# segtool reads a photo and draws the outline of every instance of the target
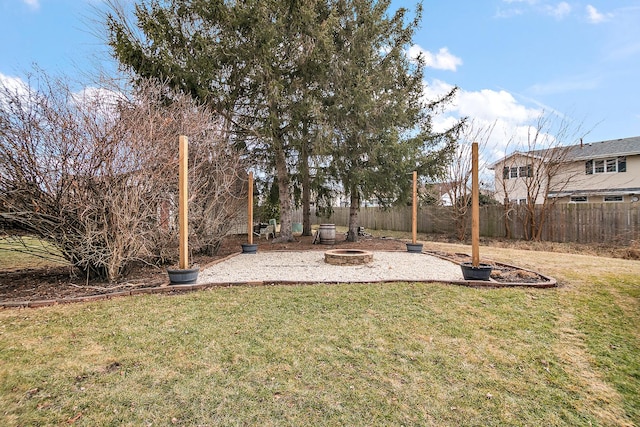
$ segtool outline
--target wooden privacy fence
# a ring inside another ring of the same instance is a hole
[[[634,240],[640,240],[640,204],[604,203],[600,204],[558,204],[551,208],[543,228],[542,239],[546,241],[588,243],[596,243],[607,242],[621,244],[626,244]],[[359,213],[359,225],[372,230],[390,230],[412,232],[412,215],[411,206],[387,209],[373,207],[362,207]],[[456,234],[455,222],[450,207],[426,206],[418,210],[418,233]],[[484,237],[506,237],[504,206],[484,206],[480,208],[480,234]],[[517,239],[526,238],[522,221],[525,215],[524,206],[514,206],[508,217],[512,238]],[[341,226],[348,226],[349,208],[335,208],[329,218],[316,216],[312,208],[311,219],[313,224],[332,223]],[[295,211],[293,218],[293,222],[302,222],[302,211]],[[470,212],[466,229],[470,232]]]
[[[609,243],[626,244],[640,239],[640,205],[636,203],[627,204],[617,203],[603,203],[599,204],[562,204],[554,206],[549,214],[548,223],[543,229],[543,240],[562,242],[597,243]]]

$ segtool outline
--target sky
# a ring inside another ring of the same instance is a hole
[[[640,0],[589,0],[585,1],[505,0],[423,0],[423,20],[408,54],[414,55],[421,51],[428,63],[425,75],[425,92],[428,99],[434,99],[454,86],[459,88],[455,101],[435,117],[434,126],[441,129],[461,117],[472,118],[476,129],[494,128],[486,140],[485,156],[489,162],[509,152],[508,140],[524,136],[542,113],[554,123],[565,123],[572,131],[566,135],[583,137],[586,143],[640,135]],[[83,76],[101,67],[114,70],[95,11],[103,6],[100,0],[0,0],[0,79],[25,82],[27,73],[36,66],[54,75]],[[393,0],[392,9],[404,7],[414,11],[416,2]],[[576,139],[566,138],[565,144],[578,143]]]

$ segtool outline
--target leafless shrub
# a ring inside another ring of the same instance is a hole
[[[166,91],[162,85],[145,82],[128,93],[108,85],[74,94],[67,81],[36,72],[26,84],[17,87],[0,82],[0,230],[26,232],[53,243],[67,260],[89,277],[116,280],[136,260],[166,261],[178,255],[169,252],[177,243],[175,224],[178,171],[178,134],[190,136],[190,158],[192,247],[193,251],[214,251],[239,209],[244,172],[241,158],[225,141],[220,122],[210,112],[187,97]]]
[[[456,232],[456,236],[459,241],[464,241],[466,237],[471,207],[471,179],[472,161],[471,148],[473,142],[478,142],[481,151],[483,151],[495,127],[495,123],[488,126],[480,126],[476,122],[472,121],[465,124],[458,145],[450,163],[445,170],[444,174],[445,186],[445,193],[452,208],[451,213],[454,219]],[[479,168],[484,168],[484,163]]]
[[[552,209],[559,199],[551,196],[551,192],[560,193],[584,173],[579,170],[567,170],[566,166],[570,152],[570,144],[582,139],[587,134],[582,131],[582,124],[575,124],[564,118],[559,119],[551,115],[541,114],[534,126],[529,126],[525,141],[521,141],[514,135],[508,141],[507,146],[520,147],[526,151],[515,150],[496,165],[503,172],[495,175],[504,200],[504,211],[507,237],[511,237],[510,220],[515,214],[523,227],[525,240],[541,240],[544,226]],[[516,202],[523,209],[515,209]]]

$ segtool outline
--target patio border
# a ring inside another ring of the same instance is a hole
[[[354,283],[362,284],[366,283],[377,284],[400,282],[413,283],[436,283],[457,285],[478,288],[486,288],[490,289],[510,287],[545,288],[557,287],[557,281],[553,278],[534,271],[503,263],[493,262],[494,265],[521,270],[533,273],[544,279],[544,282],[533,283],[529,282],[499,282],[493,279],[488,281],[466,280],[385,280],[335,281],[326,281],[322,282],[312,281],[294,281],[278,280],[256,281],[223,282],[182,285],[172,285],[168,284],[154,287],[145,287],[124,291],[116,291],[108,293],[74,297],[52,299],[0,302],[0,308],[6,309],[11,308],[34,308],[64,304],[107,300],[119,297],[149,294],[179,294],[201,290],[225,287],[246,286],[272,286],[283,285],[287,286],[325,284],[332,285]],[[241,254],[241,251],[204,265],[201,269],[207,268]],[[426,255],[434,256],[447,261],[455,262],[445,256],[427,251],[422,251]]]

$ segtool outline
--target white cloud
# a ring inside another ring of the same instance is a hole
[[[529,108],[519,103],[512,94],[504,90],[497,91],[488,89],[484,89],[477,91],[468,91],[463,89],[459,89],[451,105],[446,108],[446,112],[453,113],[460,117],[469,117],[479,120],[494,121],[499,119],[512,123],[523,123],[531,121],[540,115],[541,111],[540,109]],[[425,99],[430,100],[434,100],[451,91],[454,86],[440,80],[434,80],[424,87],[424,93]]]
[[[422,55],[426,66],[435,69],[456,71],[458,66],[463,64],[462,59],[450,53],[447,47],[440,48],[438,53],[434,54],[424,49],[415,43],[408,49],[407,54],[410,58],[415,60],[420,55]]]
[[[557,19],[562,19],[568,15],[572,11],[571,5],[566,2],[561,2],[554,6],[548,4],[545,8],[548,14],[549,14]]]
[[[539,13],[551,16],[559,20],[563,19],[571,13],[572,7],[569,2],[563,1],[556,3],[547,1],[529,0],[503,0],[503,3],[507,4],[506,8],[499,8],[496,14],[496,17],[501,18],[508,18],[530,12]]]
[[[500,119],[507,122],[518,123],[526,122],[538,116],[541,111],[534,109],[530,109],[518,103],[513,96],[508,92],[503,90],[497,91],[486,89],[472,92],[461,90],[457,97],[458,111],[461,115],[489,121]]]
[[[589,4],[589,5],[586,6],[586,9],[588,17],[587,18],[590,23],[597,24],[605,21],[611,18],[613,16],[610,14],[605,14],[601,13],[593,6]]]
[[[121,94],[107,89],[88,86],[72,95],[72,99],[74,102],[79,104],[85,102],[91,103],[96,102],[101,102],[116,103],[120,100],[123,99]]]
[[[455,86],[440,80],[436,79],[429,83],[423,81],[423,95],[425,100],[430,101],[434,101],[452,90]]]
[[[23,80],[18,77],[13,77],[7,76],[1,73],[0,74],[0,84],[10,89],[18,92],[27,93],[27,88],[28,88],[26,84]]]
[[[487,161],[491,163],[504,156],[505,151],[510,152],[520,147],[524,147],[531,127],[545,111],[541,108],[531,108],[519,102],[512,94],[505,90],[498,91],[487,89],[476,91],[469,91],[460,89],[452,103],[440,114],[436,114],[433,118],[433,127],[435,132],[440,132],[450,128],[460,117],[467,117],[472,120],[476,129],[482,128],[487,129],[493,127],[493,131],[486,142],[485,153]],[[435,80],[424,87],[425,99],[434,100],[450,91],[454,86],[439,80]]]
[[[6,88],[7,92],[12,94],[8,96],[12,99],[15,94],[19,97],[27,97],[29,93],[29,88],[27,84],[21,79],[17,77],[11,77],[0,73],[0,87]],[[7,108],[7,100],[0,97],[0,107]]]
[[[91,109],[99,112],[106,118],[113,118],[116,116],[118,103],[127,99],[124,94],[114,91],[102,88],[88,86],[76,92],[71,93],[68,100],[69,103],[80,109],[86,110]],[[0,87],[4,88],[11,99],[21,99],[26,102],[29,102],[33,96],[37,96],[38,89],[32,87],[20,78],[8,76],[0,73]],[[0,107],[5,108],[8,106],[7,99],[2,97],[0,93]]]
[[[38,10],[40,7],[40,1],[38,0],[22,0],[24,4],[26,4],[30,9],[34,10]]]
[[[496,12],[495,17],[498,18],[511,18],[511,17],[520,15],[524,14],[524,11],[520,9],[512,9],[508,10],[498,9]]]
[[[89,86],[71,95],[70,102],[80,108],[87,109],[100,112],[104,117],[114,119],[117,115],[117,107],[119,102],[126,99],[123,94],[108,89],[92,87]]]

